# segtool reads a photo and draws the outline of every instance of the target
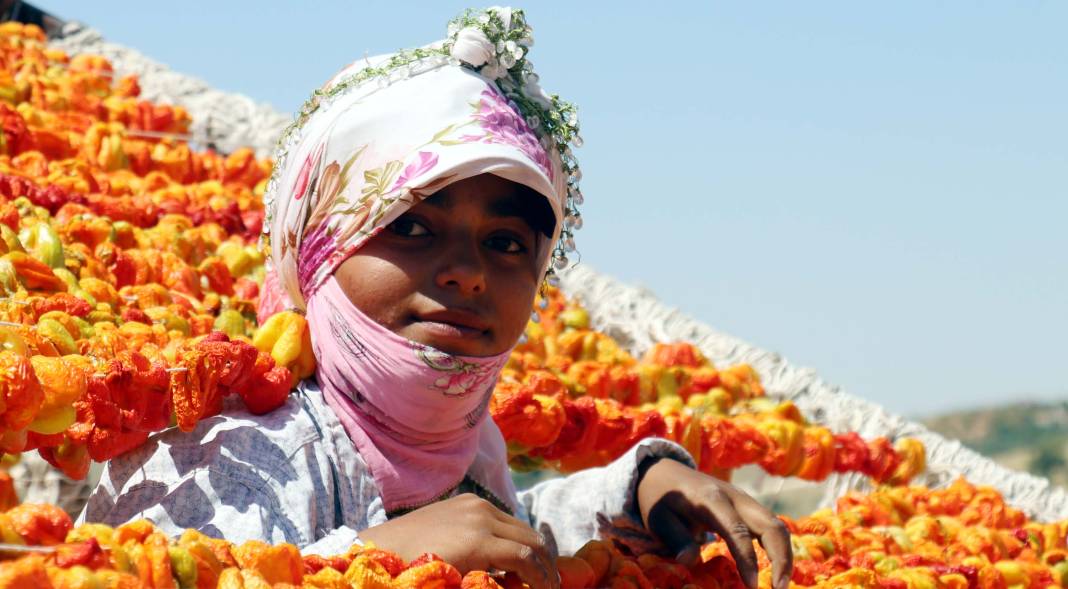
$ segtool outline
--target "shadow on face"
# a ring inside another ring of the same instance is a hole
[[[453,354],[475,356],[495,356],[512,348],[524,330],[542,277],[538,275],[540,256],[546,255],[556,221],[545,197],[521,185],[488,173],[453,183],[412,207],[370,240],[336,270],[337,279],[351,301],[365,314],[400,336]]]

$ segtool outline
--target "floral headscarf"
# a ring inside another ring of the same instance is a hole
[[[581,199],[578,169],[567,143],[579,144],[574,107],[542,92],[529,63],[523,58],[531,36],[520,11],[495,8],[478,13],[469,12],[452,22],[449,39],[424,48],[357,62],[347,67],[316,92],[282,140],[265,199],[269,215],[264,230],[270,250],[272,271],[284,296],[281,305],[304,310],[307,298],[350,256],[370,238],[418,202],[451,183],[487,172],[523,185],[546,197],[557,221],[553,239],[540,241],[540,272],[548,270],[551,253],[558,267],[566,264],[565,249],[572,247],[571,229],[581,222],[575,206]]]

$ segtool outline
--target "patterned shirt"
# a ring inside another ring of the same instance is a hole
[[[152,435],[141,447],[110,461],[78,521],[117,525],[139,518],[148,519],[168,535],[177,536],[187,527],[236,543],[251,539],[298,545],[304,553],[336,554],[359,542],[358,531],[384,523],[388,516],[371,473],[315,383],[308,379],[297,388],[282,407],[266,415],[253,415],[237,405],[228,405],[223,414],[202,420],[192,432],[184,433],[174,428]],[[654,542],[641,525],[636,498],[638,464],[650,457],[669,457],[691,465],[693,461],[683,448],[664,439],[644,440],[612,464],[540,483],[532,488],[494,502],[540,531],[561,554],[571,554],[590,539],[611,536],[638,548]],[[455,492],[484,492],[468,478]]]

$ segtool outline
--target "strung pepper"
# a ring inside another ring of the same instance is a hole
[[[15,531],[26,544],[52,546],[63,542],[73,527],[73,523],[69,515],[61,509],[53,505],[24,503],[4,512]]]
[[[657,343],[648,351],[643,359],[645,363],[666,367],[683,366],[696,368],[709,365],[708,362],[696,347],[688,343]]]
[[[2,350],[0,354],[0,426],[5,431],[21,431],[33,422],[45,399],[44,393],[34,372],[33,366],[29,358],[8,350]]]
[[[77,442],[65,435],[59,444],[39,447],[38,452],[41,457],[68,477],[74,480],[84,480],[89,471],[91,460],[86,443]]]
[[[880,437],[868,442],[868,459],[865,464],[862,471],[874,480],[878,482],[886,481],[896,470],[901,460],[899,455],[895,452],[892,444],[886,437]]]
[[[412,566],[397,576],[394,582],[396,587],[430,587],[457,588],[461,586],[462,576],[456,568],[449,564],[439,560],[435,560],[420,565]]]
[[[229,357],[227,352],[198,347],[182,353],[179,359],[179,366],[187,370],[171,374],[171,387],[174,409],[179,428],[183,431],[191,431],[202,418],[217,414],[221,411],[224,393],[219,384],[219,372],[224,368]]]
[[[804,428],[802,445],[803,457],[801,464],[796,474],[798,478],[811,481],[821,481],[825,479],[834,471],[835,461],[835,444],[833,432],[823,427],[816,426]]]
[[[712,416],[706,416],[699,421],[702,433],[702,462],[703,468],[726,470],[730,470],[755,462],[766,454],[770,443],[764,435],[750,424],[729,419]]]
[[[462,578],[460,588],[463,589],[501,589],[501,585],[490,575],[484,571],[470,571]],[[561,589],[571,589],[579,586],[567,584],[563,579],[563,573],[561,570],[561,575],[562,579],[561,584]]]
[[[64,292],[68,290],[68,284],[55,275],[51,267],[23,252],[13,251],[6,254],[0,259],[5,260],[10,264],[21,283],[28,289],[33,290],[56,291]]]
[[[800,467],[804,459],[803,436],[803,428],[795,421],[773,417],[756,420],[755,428],[769,440],[768,450],[759,463],[768,473],[778,476],[788,476],[794,474]]]
[[[723,369],[719,373],[720,386],[732,394],[735,400],[751,399],[763,397],[765,393],[758,374],[750,365],[740,364]]]
[[[251,413],[259,415],[270,412],[284,404],[291,390],[293,380],[293,376],[286,367],[275,365],[273,360],[268,354],[261,353],[257,355],[252,381],[249,385],[237,391]]]
[[[312,375],[315,369],[315,361],[311,343],[310,332],[305,318],[300,314],[290,311],[284,311],[273,315],[257,330],[253,337],[253,343],[258,350],[269,353],[278,365],[289,368],[297,381]]]
[[[121,454],[141,444],[150,432],[166,427],[169,419],[167,402],[170,391],[168,376],[161,366],[153,364],[144,356],[136,352],[121,352],[118,357],[109,363],[104,376],[91,376],[86,394],[76,402],[77,421],[66,431],[73,441],[85,444],[92,459],[101,462]]]
[[[624,412],[619,404],[608,400],[583,397],[579,401],[591,400],[595,413],[595,418],[586,425],[590,430],[589,448],[587,452],[577,452],[559,458],[559,468],[564,472],[572,472],[606,462],[606,457],[625,444],[632,427],[631,420],[632,416]]]
[[[835,434],[835,472],[844,472],[859,471],[864,468],[868,461],[869,449],[864,440],[855,432]]]
[[[39,356],[30,358],[35,375],[42,388],[44,399],[39,411],[34,420],[28,427],[29,431],[41,434],[57,434],[62,432],[75,421],[76,415],[73,403],[87,391],[87,377],[85,369],[74,362],[63,358]]]
[[[900,458],[900,462],[888,480],[890,485],[904,485],[926,469],[926,451],[923,443],[914,438],[900,438],[894,445],[894,450]]]
[[[32,302],[34,312],[39,316],[55,311],[59,311],[65,313],[70,316],[84,318],[93,310],[92,306],[85,300],[68,293],[65,292],[61,293],[57,293],[46,298],[35,298]]]
[[[224,261],[220,258],[212,256],[206,259],[199,265],[198,272],[205,277],[211,290],[221,295],[233,296],[234,292],[234,279]]]
[[[144,355],[133,351],[125,351],[120,353],[109,363],[105,380],[112,399],[122,412],[122,423],[124,428],[137,431],[152,432],[161,430],[169,426],[170,386],[170,378],[161,364],[152,362]]]
[[[283,544],[272,546],[256,540],[251,540],[231,549],[235,560],[242,569],[250,569],[256,572],[266,581],[271,584],[280,583],[299,584],[304,573],[304,565],[298,549],[291,544]]]
[[[554,397],[534,394],[534,388],[517,382],[499,384],[490,401],[490,414],[500,429],[506,441],[516,453],[526,453],[529,449],[547,446],[555,441],[566,421],[566,412],[562,404]]]
[[[24,246],[28,248],[35,258],[53,269],[65,268],[65,260],[63,250],[63,245],[58,234],[49,222],[41,221],[22,230],[19,236]]]
[[[6,562],[0,568],[0,587],[13,588],[48,587],[52,585],[46,566],[44,557],[33,555]]]
[[[38,318],[36,332],[40,342],[49,344],[47,348],[41,348],[41,353],[52,355],[64,355],[77,354],[79,350],[78,340],[81,336],[80,328],[71,316],[61,311],[49,311]]]
[[[532,450],[532,455],[549,460],[558,460],[570,455],[585,455],[593,450],[597,435],[594,425],[598,418],[597,409],[592,398],[581,397],[577,399],[565,399],[563,403],[566,415],[566,421],[554,443],[548,446]]]

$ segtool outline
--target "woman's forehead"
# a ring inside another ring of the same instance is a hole
[[[423,200],[417,207],[422,205],[444,211],[452,211],[463,205],[470,205],[478,208],[481,213],[493,218],[520,218],[537,231],[551,235],[555,225],[555,219],[550,205],[543,195],[518,183],[489,174],[483,174],[453,183]]]

